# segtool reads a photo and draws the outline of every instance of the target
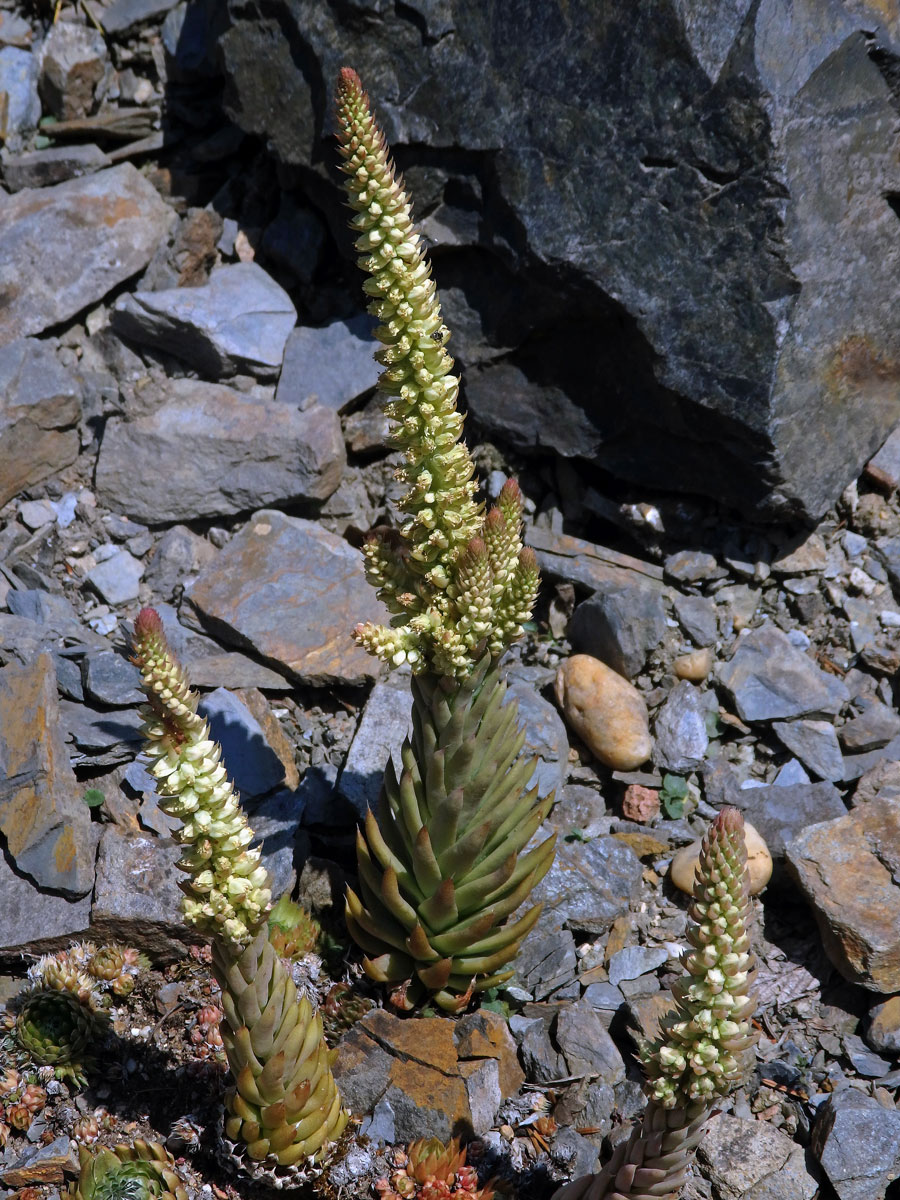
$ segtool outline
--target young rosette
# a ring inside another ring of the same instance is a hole
[[[370,811],[357,842],[360,893],[347,889],[346,919],[352,936],[366,953],[363,966],[370,978],[392,985],[394,1005],[409,1009],[428,997],[450,1013],[466,1007],[472,994],[508,980],[513,972],[505,969],[540,916],[540,904],[511,919],[552,864],[555,835],[524,851],[552,806],[552,795],[539,800],[536,787],[526,791],[536,761],[519,757],[524,741],[515,704],[504,704],[507,688],[487,653],[478,668],[461,682],[427,675],[413,677],[413,730],[401,750],[402,770],[399,777],[388,764],[377,822]]]
[[[690,912],[695,924],[686,935],[693,949],[686,959],[687,975],[674,985],[675,1010],[662,1019],[660,1037],[641,1048],[650,1098],[641,1122],[599,1173],[578,1179],[558,1191],[552,1200],[678,1200],[715,1103],[741,1083],[745,1071],[739,1056],[756,1041],[750,1021],[756,1004],[749,926],[751,911],[743,819],[738,809],[723,808],[711,825],[702,843]]]
[[[173,1156],[158,1143],[138,1139],[131,1145],[118,1145],[113,1149],[104,1148],[92,1154],[83,1144],[79,1146],[80,1171],[78,1181],[68,1186],[68,1200],[187,1200],[187,1193],[175,1169]]]
[[[405,1151],[397,1149],[393,1153],[393,1164],[395,1168],[390,1177],[378,1180],[374,1188],[382,1200],[491,1200],[495,1191],[491,1182],[479,1187],[477,1171],[466,1164],[466,1150],[460,1148],[459,1139],[455,1138],[447,1145],[435,1138],[418,1140],[410,1144]]]
[[[83,1086],[97,1046],[103,1034],[103,1021],[100,1014],[70,991],[39,988],[26,991],[18,1001],[14,1032],[15,1043],[36,1063],[53,1067],[57,1078],[69,1080],[79,1086]]]

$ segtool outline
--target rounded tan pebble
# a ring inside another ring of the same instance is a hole
[[[772,858],[765,841],[753,825],[745,821],[745,842],[747,850],[750,879],[750,894],[755,895],[762,891],[771,878],[772,872]],[[673,883],[683,892],[691,895],[702,841],[698,840],[680,849],[672,859],[669,876]]]
[[[673,671],[677,678],[695,682],[701,682],[709,676],[713,662],[713,657],[711,649],[707,647],[688,652],[676,658],[673,665]]]
[[[652,749],[647,708],[643,698],[633,685],[599,660],[583,653],[572,656],[559,667],[555,687],[558,702],[568,725],[601,763],[615,770],[632,770],[646,762]]]

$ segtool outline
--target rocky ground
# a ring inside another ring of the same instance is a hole
[[[768,843],[775,874],[757,901],[760,1007],[757,1067],[705,1139],[688,1195],[716,1200],[870,1200],[897,1194],[900,1160],[900,718],[892,680],[900,663],[900,434],[893,436],[814,531],[756,528],[709,503],[621,487],[565,459],[519,459],[469,430],[488,500],[512,472],[527,495],[527,536],[544,570],[540,611],[509,667],[543,790],[556,789],[557,862],[538,890],[546,912],[520,954],[513,981],[464,1018],[394,1017],[364,980],[341,923],[343,880],[353,873],[353,832],[406,728],[410,691],[402,674],[385,677],[347,635],[356,621],[379,616],[357,554],[364,531],[394,519],[397,490],[355,272],[313,208],[271,203],[279,181],[263,150],[221,117],[183,5],[161,0],[84,4],[49,16],[0,2],[0,90],[6,93],[0,313],[0,714],[0,999],[13,1000],[35,955],[85,937],[125,940],[153,958],[131,997],[117,1001],[87,1089],[45,1080],[46,1106],[8,1123],[26,1078],[0,1096],[0,1186],[10,1195],[51,1196],[74,1169],[70,1141],[155,1136],[179,1155],[191,1195],[245,1194],[218,1164],[213,1140],[224,1077],[205,953],[180,923],[174,842],[139,758],[137,673],[128,660],[129,627],[141,604],[155,604],[198,689],[279,889],[299,897],[331,931],[330,952],[305,962],[302,981],[320,996],[339,1055],[337,1074],[361,1141],[330,1182],[359,1196],[388,1168],[381,1147],[428,1135],[476,1134],[471,1156],[512,1195],[548,1197],[557,1181],[592,1169],[643,1105],[632,1032],[649,1030],[666,1001],[686,923],[686,898],[669,876],[674,853],[694,840],[723,802],[738,805]]]

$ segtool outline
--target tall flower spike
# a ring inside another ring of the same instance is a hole
[[[369,275],[363,288],[371,300],[369,311],[381,321],[374,335],[383,345],[375,356],[385,368],[379,380],[394,445],[404,452],[405,464],[398,473],[408,488],[400,506],[407,519],[390,542],[377,537],[366,549],[367,576],[394,617],[391,627],[361,626],[355,635],[360,644],[390,666],[408,663],[412,670],[462,678],[474,670],[486,646],[496,658],[520,635],[537,593],[536,563],[520,568],[522,496],[515,482],[506,483],[497,508],[485,517],[475,498],[474,465],[461,439],[463,422],[457,410],[458,379],[446,347],[448,335],[420,237],[413,224],[410,205],[357,74],[347,67],[341,71],[337,91],[338,141],[361,268]]]
[[[696,923],[687,934],[693,950],[686,960],[688,975],[674,986],[676,1009],[662,1020],[660,1038],[642,1048],[650,1098],[642,1120],[627,1141],[620,1144],[601,1172],[578,1179],[557,1192],[552,1200],[677,1200],[716,1102],[741,1083],[743,1067],[737,1056],[755,1042],[750,1021],[757,1002],[753,989],[753,957],[749,950],[750,901],[743,819],[738,809],[722,808],[703,840],[690,913]]]
[[[185,849],[179,865],[192,876],[184,886],[186,919],[213,938],[213,967],[222,991],[224,1017],[221,1032],[234,1083],[226,1098],[225,1148],[236,1165],[277,1187],[296,1187],[317,1167],[348,1122],[333,1077],[320,1017],[298,993],[289,970],[270,940],[266,919],[271,899],[270,881],[255,849],[248,849],[253,836],[221,761],[221,748],[210,739],[207,723],[197,714],[197,697],[168,646],[158,613],[144,608],[135,622],[134,648],[148,702],[145,712],[145,749],[154,761],[151,770],[160,785],[160,807],[184,822],[176,836]]]

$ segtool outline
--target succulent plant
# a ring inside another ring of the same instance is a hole
[[[400,504],[406,518],[398,533],[370,539],[366,546],[366,574],[393,616],[389,629],[369,624],[356,628],[357,641],[392,667],[408,662],[413,672],[413,732],[403,745],[400,777],[388,766],[378,820],[369,812],[357,845],[359,892],[347,890],[346,918],[352,936],[366,953],[364,968],[372,978],[393,986],[393,1003],[407,1009],[430,995],[443,1010],[464,1008],[473,993],[509,978],[504,970],[539,917],[539,906],[511,919],[552,863],[554,838],[522,854],[553,803],[525,790],[535,764],[518,759],[524,742],[515,703],[508,703],[498,661],[530,617],[539,581],[535,554],[521,542],[523,498],[515,481],[507,481],[488,516],[475,501],[474,467],[462,440],[462,419],[456,408],[458,385],[445,345],[448,335],[407,197],[355,71],[342,70],[337,95],[338,136],[360,266],[369,275],[363,289],[373,299],[368,310],[382,321],[374,333],[383,346],[376,356],[385,369],[379,380],[395,445],[405,453],[401,473],[409,489]]]
[[[322,935],[322,928],[318,921],[300,905],[290,900],[287,895],[283,895],[269,912],[269,937],[272,944],[281,956],[290,959],[300,958],[305,954],[316,951],[319,946]]]
[[[490,1183],[479,1188],[477,1172],[474,1168],[466,1165],[466,1150],[460,1148],[459,1139],[454,1138],[447,1146],[438,1139],[419,1139],[410,1144],[405,1151],[395,1150],[393,1154],[394,1170],[389,1178],[380,1179],[375,1186],[376,1193],[384,1200],[451,1200],[455,1197],[470,1197],[476,1200],[491,1200],[494,1193]]]
[[[85,1082],[85,1074],[92,1062],[92,1052],[100,1038],[103,1028],[100,1015],[68,990],[35,989],[26,991],[19,1002],[15,1025],[15,1041],[36,1063],[53,1066],[57,1078],[70,1080],[81,1087]]]
[[[187,1193],[174,1167],[174,1158],[159,1144],[138,1139],[131,1145],[118,1145],[112,1149],[104,1148],[93,1153],[83,1145],[79,1145],[80,1172],[78,1180],[68,1188],[68,1200],[187,1200]]]
[[[757,1002],[753,989],[754,959],[749,949],[750,889],[742,816],[737,809],[723,807],[703,839],[690,912],[695,923],[687,934],[693,949],[686,961],[687,975],[674,986],[675,1010],[663,1018],[659,1038],[641,1048],[651,1096],[642,1120],[628,1140],[620,1144],[602,1171],[577,1180],[558,1191],[553,1200],[677,1200],[716,1101],[740,1083],[744,1069],[738,1056],[755,1042],[750,1021]]]
[[[340,982],[333,985],[323,1003],[321,1010],[325,1034],[329,1039],[337,1040],[374,1007],[374,1001],[368,997],[354,991],[350,983]]]
[[[331,1059],[323,1038],[321,1018],[297,991],[289,969],[270,940],[267,920],[272,884],[251,843],[254,838],[205,722],[197,713],[198,698],[167,643],[160,618],[152,609],[143,609],[135,622],[135,655],[149,703],[145,712],[146,745],[161,792],[161,807],[184,823],[175,835],[185,849],[180,864],[190,877],[184,884],[186,920],[212,936],[212,966],[222,991],[223,1020],[219,1029],[235,1084],[227,1097],[225,1132],[228,1151],[238,1166],[276,1186],[294,1186],[323,1159],[348,1122],[331,1070]]]

